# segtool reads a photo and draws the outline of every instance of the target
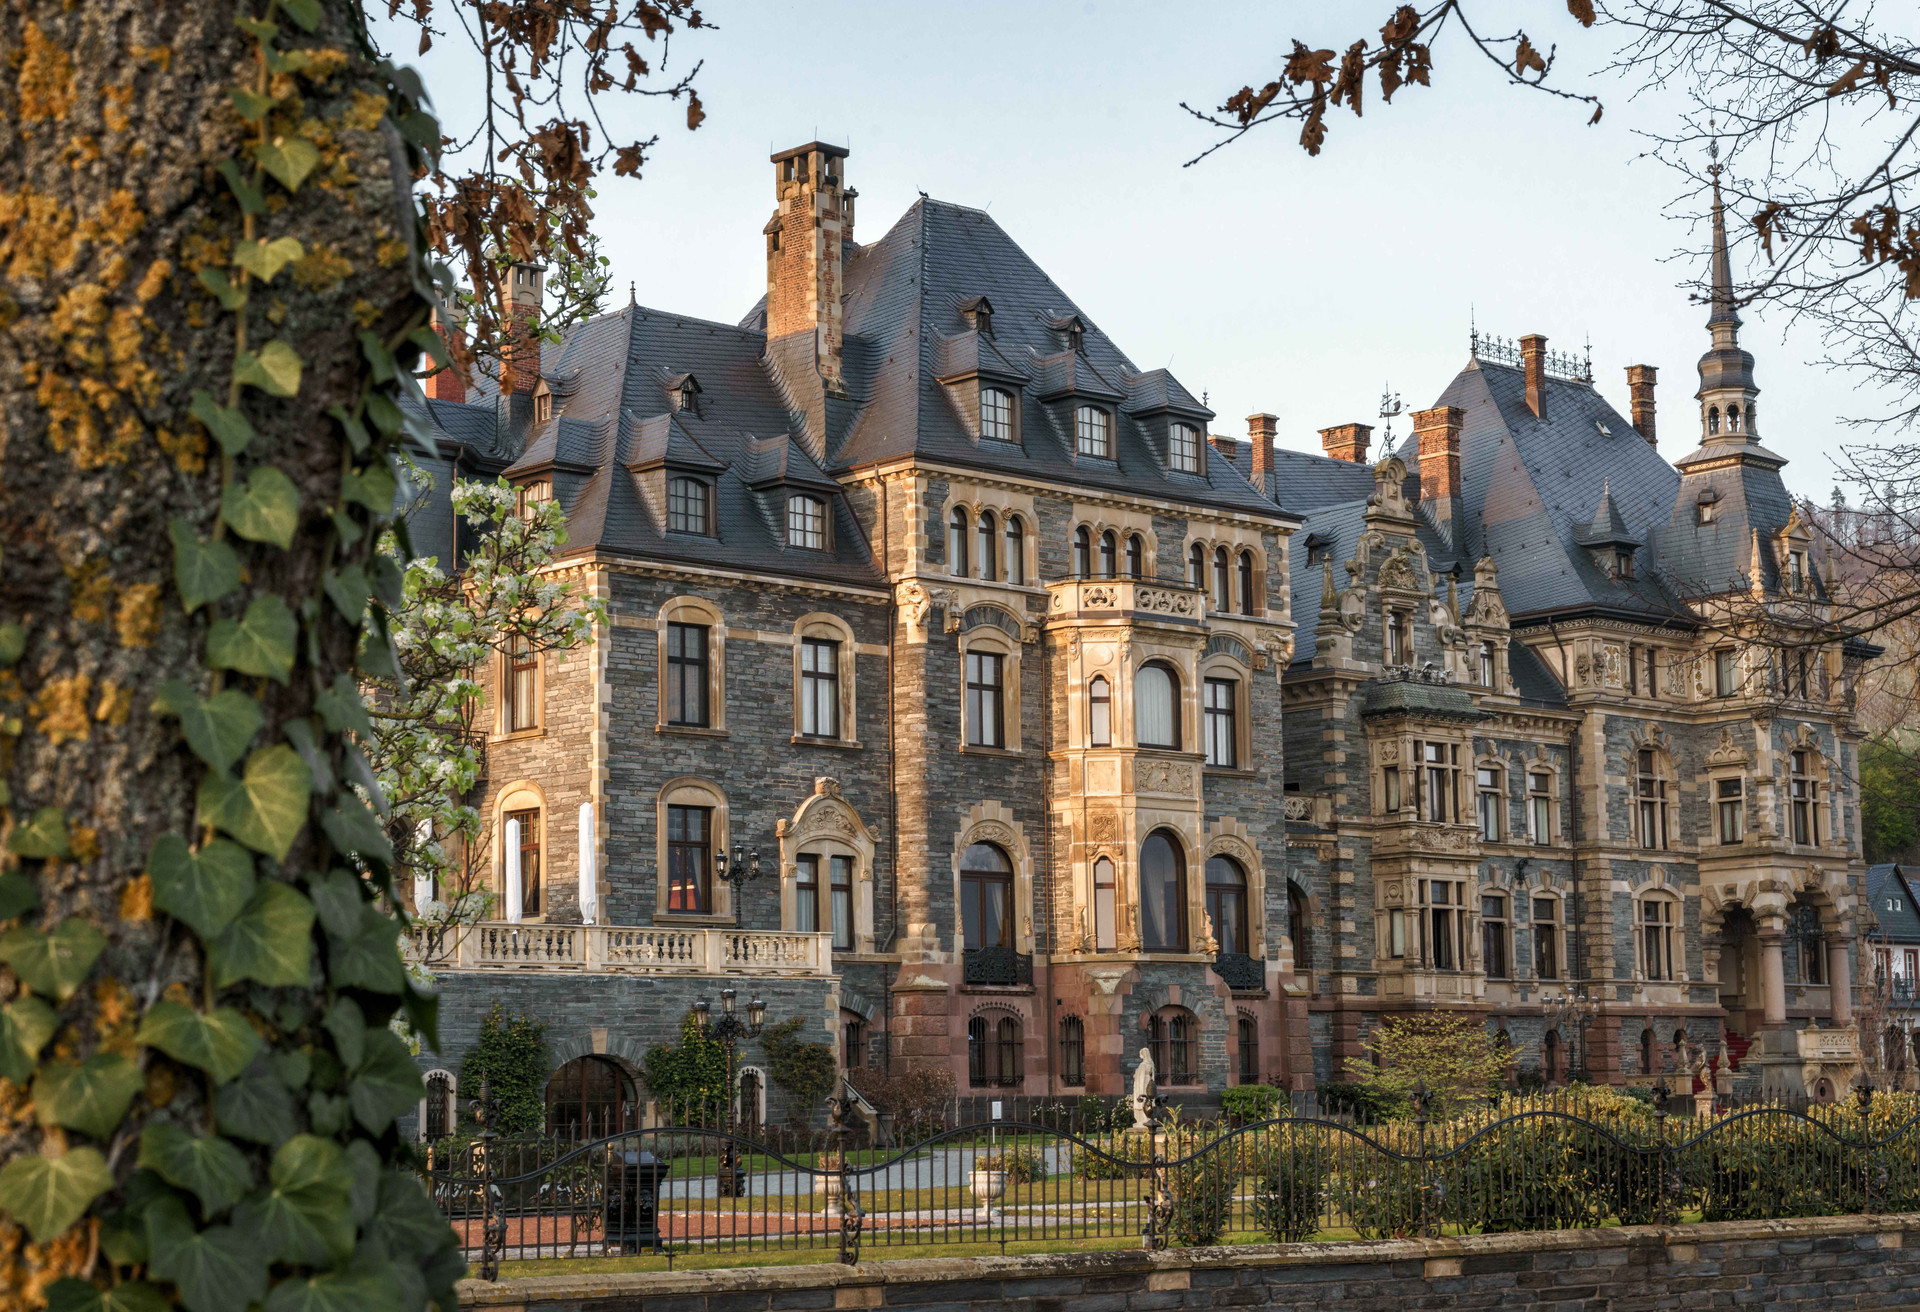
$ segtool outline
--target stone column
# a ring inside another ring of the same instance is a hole
[[[1851,970],[1849,944],[1845,938],[1837,936],[1827,941],[1829,990],[1831,997],[1831,1018],[1835,1028],[1844,1028],[1852,1023]]]
[[[1763,997],[1763,1029],[1782,1029],[1787,1025],[1783,951],[1784,931],[1770,928],[1758,934],[1761,950],[1761,966]]]

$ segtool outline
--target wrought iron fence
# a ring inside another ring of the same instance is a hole
[[[1031,1119],[950,1125],[906,1147],[871,1146],[840,1107],[833,1129],[791,1134],[775,1142],[710,1126],[670,1126],[580,1141],[477,1138],[431,1146],[423,1167],[432,1192],[486,1279],[501,1262],[630,1254],[702,1255],[837,1248],[839,1260],[923,1245],[1122,1240],[1152,1247],[1407,1236],[1920,1210],[1920,1119],[1908,1104],[1874,1107],[1869,1094],[1847,1104],[1804,1109],[1765,1105],[1697,1118],[1618,1096],[1515,1098],[1456,1107],[1375,1126],[1293,1115],[1243,1126],[1183,1123],[1156,1104],[1150,1128],[1069,1129]]]

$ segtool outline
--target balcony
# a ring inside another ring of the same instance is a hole
[[[963,983],[974,986],[1032,986],[1032,955],[1017,952],[1009,946],[963,950]]]
[[[1266,986],[1266,971],[1264,961],[1246,954],[1222,951],[1216,957],[1212,965],[1213,972],[1227,983],[1230,989],[1237,992],[1250,992],[1264,990]]]
[[[417,934],[406,946],[408,960],[420,961],[436,971],[537,971],[714,976],[830,976],[833,972],[829,934],[754,931],[726,928],[670,928],[503,922],[488,921],[449,932],[430,958],[425,938]]]
[[[1198,626],[1202,623],[1206,608],[1204,592],[1183,583],[1128,577],[1067,578],[1047,585],[1050,594],[1049,617],[1054,619],[1076,616],[1105,619],[1119,614]]]

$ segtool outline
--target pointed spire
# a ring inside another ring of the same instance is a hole
[[[1711,270],[1712,290],[1711,295],[1712,313],[1708,322],[1709,327],[1722,323],[1731,325],[1726,345],[1737,341],[1737,327],[1741,322],[1735,310],[1723,202],[1720,185],[1721,167],[1716,136],[1710,140],[1710,154],[1712,161],[1709,167],[1713,192],[1712,215],[1713,242]],[[1710,131],[1713,131],[1713,121],[1710,117]]]

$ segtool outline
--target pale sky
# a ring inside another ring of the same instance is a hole
[[[1318,451],[1317,429],[1352,420],[1374,423],[1385,383],[1413,410],[1431,405],[1467,357],[1469,321],[1505,338],[1541,331],[1555,350],[1578,350],[1590,338],[1599,389],[1627,414],[1626,364],[1657,364],[1660,448],[1672,460],[1699,441],[1693,394],[1707,311],[1678,287],[1696,262],[1674,257],[1698,238],[1682,214],[1700,208],[1634,132],[1670,123],[1674,99],[1629,100],[1627,85],[1582,73],[1603,63],[1611,39],[1579,28],[1556,2],[1486,4],[1483,30],[1507,32],[1524,20],[1537,45],[1561,42],[1557,81],[1605,97],[1603,124],[1585,127],[1589,110],[1512,87],[1453,34],[1436,50],[1435,88],[1405,87],[1387,107],[1370,85],[1363,120],[1333,110],[1326,150],[1309,159],[1284,123],[1260,130],[1191,169],[1180,166],[1214,139],[1178,102],[1212,105],[1243,83],[1271,78],[1293,37],[1337,47],[1377,29],[1389,0],[1214,5],[976,0],[960,5],[914,0],[715,1],[703,10],[719,27],[677,41],[672,66],[699,58],[706,124],[690,134],[676,103],[608,96],[609,121],[627,135],[662,135],[642,181],[607,179],[595,207],[621,305],[633,280],[641,304],[732,323],[764,292],[763,226],[773,207],[771,151],[817,138],[851,147],[847,181],[859,191],[857,240],[876,241],[921,192],[986,210],[1142,369],[1165,365],[1219,414],[1214,430],[1245,435],[1244,415],[1275,412],[1283,444]],[[1827,452],[1856,439],[1839,421],[1868,408],[1851,379],[1813,366],[1819,343],[1751,310],[1741,340],[1757,357],[1762,440],[1787,458],[1789,487],[1824,503],[1835,477]],[[449,40],[419,63],[444,112],[472,112],[454,91],[472,81]]]

